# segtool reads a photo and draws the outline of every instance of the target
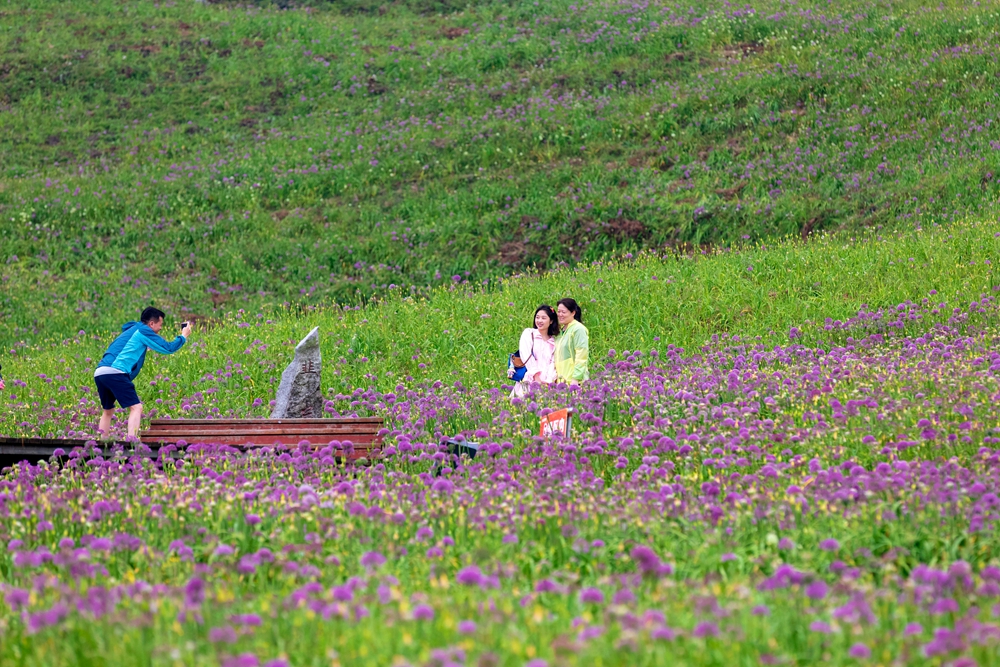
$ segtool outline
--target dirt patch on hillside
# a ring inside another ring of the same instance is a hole
[[[603,232],[620,243],[627,241],[638,241],[647,239],[650,235],[650,231],[644,222],[623,217],[618,217],[610,220],[605,224]]]
[[[157,53],[161,52],[161,46],[154,44],[114,44],[114,43],[108,46],[108,52],[137,52],[144,56],[148,56]]]
[[[742,42],[725,46],[720,52],[723,57],[728,60],[740,60],[763,52],[766,48],[764,44],[760,42]]]
[[[746,187],[747,183],[746,181],[742,181],[734,186],[723,189],[716,189],[715,193],[722,198],[728,201],[737,198],[741,191]]]

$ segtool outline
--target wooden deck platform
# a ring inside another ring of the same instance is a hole
[[[346,458],[354,460],[364,457],[368,458],[381,449],[383,420],[379,418],[328,418],[324,419],[220,419],[216,420],[190,419],[153,420],[149,428],[142,433],[141,441],[150,447],[181,442],[188,444],[204,443],[229,445],[237,447],[254,447],[280,445],[293,446],[306,442],[315,447],[324,447],[333,442],[344,449]]]
[[[228,419],[208,420],[194,419],[152,420],[150,427],[141,434],[140,441],[150,449],[148,456],[156,456],[160,447],[169,444],[181,447],[196,444],[225,444],[241,449],[268,446],[296,446],[304,441],[317,448],[333,443],[339,454],[337,458],[352,461],[375,457],[381,449],[383,420],[379,418],[331,418],[327,419]],[[87,441],[79,439],[23,438],[0,437],[0,469],[24,460],[35,462],[48,459],[59,449],[67,453],[78,447],[84,447]],[[104,450],[119,444],[131,450],[130,443],[101,443],[100,447]]]
[[[69,453],[73,448],[85,446],[86,440],[75,439],[25,438],[0,437],[0,457],[13,457],[22,456],[29,460],[37,460],[37,458],[49,458],[57,448]]]
[[[28,461],[32,463],[50,459],[58,449],[68,455],[73,449],[84,447],[88,441],[83,439],[53,438],[0,437],[0,470],[14,465],[21,461]],[[117,442],[105,442],[98,445],[102,451],[107,451],[118,444],[127,449],[132,449],[131,443]],[[154,457],[158,455],[158,447],[151,447],[151,451],[146,456]]]

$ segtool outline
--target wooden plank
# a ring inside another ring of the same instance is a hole
[[[9,446],[46,446],[59,447],[66,449],[76,447],[84,447],[87,441],[80,439],[64,439],[42,438],[20,437],[0,437],[0,445]]]
[[[266,419],[151,419],[151,425],[177,424],[194,425],[206,424],[211,425],[246,425],[275,423],[294,424],[336,424],[340,423],[347,424],[383,423],[384,419],[377,417],[351,418],[322,418]]]
[[[253,425],[202,424],[198,425],[176,424],[156,424],[149,427],[147,431],[187,431],[194,432],[224,430],[231,432],[255,432],[286,429],[290,430],[322,432],[350,432],[354,431],[367,432],[376,432],[382,428],[381,424],[299,424],[277,423],[261,423]]]
[[[310,436],[298,435],[286,436],[262,434],[230,434],[209,436],[193,435],[186,437],[162,437],[142,435],[141,440],[144,444],[159,443],[175,443],[180,440],[184,440],[189,444],[226,444],[241,445],[245,444],[262,445],[282,444],[287,445],[297,445],[304,440],[309,442],[312,447],[326,447],[331,440],[324,436]],[[369,436],[358,436],[350,440],[354,446],[376,447],[381,445],[381,438]]]
[[[192,444],[221,444],[244,450],[274,446],[296,447],[301,440],[309,440],[312,447],[317,449],[327,446],[329,439],[325,434],[318,437],[302,437],[298,434],[276,438],[270,435],[253,434],[249,436],[231,433],[227,436],[216,436],[211,443],[204,443],[184,438],[149,439],[144,435],[141,440],[151,451],[140,453],[135,451],[131,443],[99,442],[98,446],[104,456],[111,455],[113,446],[121,445],[126,456],[158,457],[160,444],[174,443],[180,439],[186,439]],[[56,449],[63,449],[67,454],[76,448],[84,447],[87,441],[79,439],[25,438],[0,437],[0,468],[25,460],[31,462],[50,458]],[[338,461],[355,461],[362,458],[374,458],[378,456],[383,441],[380,436],[369,434],[356,434],[351,440],[353,447],[349,454],[341,450],[333,457]]]
[[[40,445],[38,446],[27,446],[23,445],[17,446],[0,445],[0,456],[20,456],[43,457],[47,458],[52,456],[54,451],[57,447]],[[62,447],[68,453],[72,447],[68,449]]]
[[[277,436],[253,434],[229,434],[202,439],[198,437],[190,438],[159,438],[148,440],[144,437],[140,441],[151,447],[169,444],[175,444],[180,441],[185,442],[187,446],[194,445],[211,445],[220,444],[241,446],[246,445],[278,445],[294,447],[303,441],[315,448],[327,447],[330,441],[324,437],[311,438],[298,435],[292,436]],[[364,448],[381,447],[382,440],[376,437],[367,437],[350,441],[355,448],[364,447]]]
[[[302,423],[261,421],[254,424],[232,424],[210,423],[196,424],[174,423],[168,422],[151,424],[148,428],[156,429],[163,428],[182,428],[194,430],[208,428],[224,428],[238,431],[251,430],[276,426],[283,427],[306,428],[324,428],[343,429],[347,428],[376,429],[382,427],[382,423],[366,423],[306,422]]]
[[[296,449],[295,445],[289,445],[286,443],[239,443],[235,444],[225,443],[218,443],[222,445],[231,446],[246,451],[250,451],[263,448],[278,447]],[[361,456],[367,457],[373,455],[378,455],[381,448],[375,445],[355,446],[351,451],[350,458],[357,458]],[[341,450],[337,450],[332,455],[336,460],[342,457],[346,454]],[[314,445],[311,451],[314,453],[321,448]]]
[[[176,439],[211,438],[234,435],[289,438],[298,437],[322,438],[326,441],[361,439],[373,439],[379,437],[373,432],[318,432],[314,429],[268,430],[250,432],[219,429],[211,431],[182,431],[170,432],[156,431],[143,433],[142,438]]]
[[[47,458],[53,456],[56,449],[62,449],[67,455],[76,447],[73,445],[60,444],[55,446],[41,444],[12,446],[8,445],[0,444],[0,456],[7,457],[43,457]],[[150,452],[140,453],[134,451],[129,444],[122,452],[127,456],[139,455],[142,456],[156,456],[156,446],[148,447],[154,451]],[[112,454],[111,448],[108,446],[100,446],[102,452],[101,456],[107,456]]]

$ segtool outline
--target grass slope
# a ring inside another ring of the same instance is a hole
[[[276,4],[124,3],[108,0],[85,3],[31,0],[0,3],[0,319],[0,346],[62,339],[80,330],[106,330],[147,302],[202,318],[285,303],[299,307],[360,301],[396,286],[415,294],[456,280],[479,283],[528,267],[594,261],[616,250],[738,242],[831,229],[950,220],[995,199],[997,13],[983,4],[857,1],[839,3],[758,1],[736,7],[728,3],[508,2],[457,7],[448,2],[324,3],[284,11]]]
[[[438,289],[422,300],[393,291],[378,303],[359,309],[326,308],[303,314],[282,310],[238,313],[213,329],[195,335],[190,346],[175,356],[150,358],[137,387],[152,416],[264,416],[293,345],[313,326],[322,327],[323,385],[329,397],[346,396],[363,387],[387,392],[428,382],[487,389],[505,384],[505,358],[537,304],[569,295],[580,301],[590,333],[594,368],[602,368],[609,354],[665,352],[676,347],[693,354],[717,335],[736,336],[743,344],[771,346],[793,342],[830,349],[853,340],[841,324],[862,311],[892,308],[909,301],[934,310],[907,325],[920,332],[952,317],[952,308],[965,307],[1000,288],[992,263],[1000,256],[1000,222],[963,221],[953,225],[848,242],[837,237],[821,237],[809,243],[789,241],[706,255],[658,257],[648,253],[623,260],[512,278],[491,291],[460,284]],[[0,416],[0,433],[34,435],[94,432],[98,410],[91,375],[95,362],[117,330],[92,331],[42,346],[20,346],[6,366],[8,386]],[[455,429],[476,427],[476,423],[453,423]],[[477,419],[487,423],[492,415],[483,412]],[[995,327],[992,309],[985,322]]]

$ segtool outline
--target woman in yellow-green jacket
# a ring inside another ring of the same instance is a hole
[[[558,381],[573,384],[578,384],[589,379],[589,334],[587,329],[582,323],[582,310],[573,298],[563,298],[557,302],[556,314],[562,331],[556,339],[555,362]]]

